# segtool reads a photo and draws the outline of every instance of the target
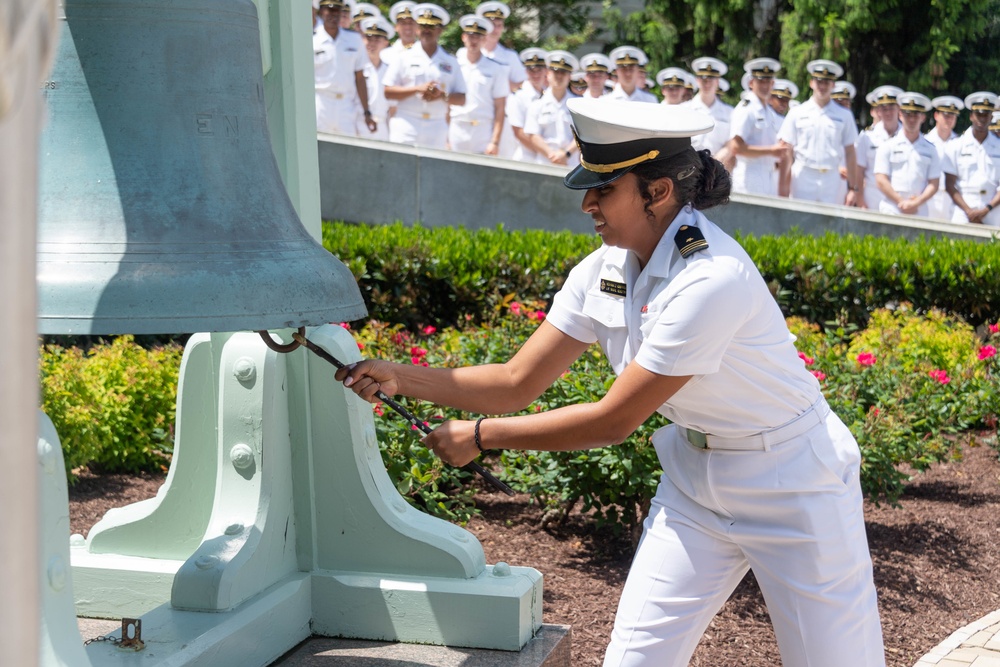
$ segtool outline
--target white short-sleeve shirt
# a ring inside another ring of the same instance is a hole
[[[369,60],[360,35],[354,31],[340,29],[336,40],[324,30],[317,31],[313,36],[315,77],[316,94],[342,95],[346,97],[357,97],[355,73],[362,70]]]
[[[682,426],[726,437],[748,436],[784,424],[810,407],[821,396],[817,379],[804,368],[779,308],[762,277],[743,248],[702,214],[685,206],[668,228],[644,270],[640,271],[632,252],[604,245],[573,268],[545,320],[574,339],[601,345],[617,375],[634,361],[647,370],[661,375],[694,376],[657,411]],[[683,226],[698,227],[709,247],[682,258],[675,239]]]
[[[559,148],[570,145],[574,139],[572,132],[572,120],[567,105],[567,101],[575,96],[567,91],[561,100],[556,100],[550,88],[544,92],[541,98],[531,103],[527,112],[523,128],[526,134],[539,135],[552,148]],[[569,159],[568,167],[573,168],[579,164],[579,154],[575,152]],[[546,156],[539,155],[538,160],[543,163],[550,164]]]
[[[495,115],[495,99],[507,97],[510,91],[506,67],[484,55],[474,64],[468,60],[466,48],[462,48],[456,53],[456,58],[461,68],[466,87],[466,100],[464,106],[451,106],[450,112],[452,120],[469,120],[492,121]]]
[[[497,48],[492,51],[483,50],[484,54],[508,68],[507,72],[509,83],[518,86],[526,80],[526,69],[520,59],[518,52],[503,45],[502,43],[498,43]]]
[[[991,133],[987,134],[986,139],[981,143],[974,137],[970,126],[962,135],[946,144],[944,158],[942,162],[942,171],[957,176],[957,186],[964,192],[990,191],[1000,185],[1000,140]]]
[[[911,143],[901,131],[880,146],[876,152],[873,169],[874,173],[888,176],[892,187],[898,194],[915,195],[922,193],[930,181],[937,181],[941,176],[940,161],[936,147],[921,135],[916,141]]]
[[[601,99],[616,100],[621,100],[651,103],[655,103],[659,102],[655,95],[638,87],[635,88],[631,94],[626,93],[620,84],[616,84],[612,91],[606,95]]]
[[[466,86],[457,59],[439,46],[430,57],[420,45],[416,44],[412,48],[403,49],[390,64],[384,82],[384,86],[417,86],[435,81],[446,91],[446,96],[432,101],[426,101],[418,95],[411,95],[397,102],[398,113],[434,119],[445,119],[449,108],[447,94],[456,93],[466,94]]]
[[[841,163],[845,146],[853,146],[858,136],[856,124],[850,112],[832,101],[821,107],[811,98],[802,104],[789,110],[778,133],[778,138],[794,146],[795,160],[812,169],[837,169]]]
[[[706,106],[698,95],[688,101],[683,102],[680,106],[695,110],[710,116],[715,120],[715,125],[711,132],[692,137],[692,147],[696,150],[707,149],[714,155],[724,146],[730,137],[730,126],[734,108],[720,99],[716,98],[711,106]]]

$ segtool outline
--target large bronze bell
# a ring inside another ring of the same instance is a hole
[[[49,118],[42,136],[38,242],[39,331],[54,334],[179,333],[294,327],[362,318],[366,312],[355,280],[346,267],[317,243],[301,224],[279,176],[266,125],[259,32],[255,5],[249,0],[65,0],[63,26],[52,74],[44,86]]]

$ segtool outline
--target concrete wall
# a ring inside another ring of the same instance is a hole
[[[582,193],[562,186],[565,169],[543,165],[528,165],[501,159],[406,146],[350,137],[319,135],[319,159],[322,218],[384,224],[399,221],[409,224],[419,222],[426,226],[463,226],[470,229],[491,228],[501,223],[508,229],[567,229],[580,233],[593,233],[593,222],[580,208]],[[757,235],[779,235],[795,228],[818,235],[831,231],[843,234],[874,235],[915,239],[925,235],[986,241],[1000,233],[998,229],[938,222],[923,218],[904,218],[843,207],[748,195],[734,195],[730,204],[707,211],[708,217],[731,233],[736,230]]]

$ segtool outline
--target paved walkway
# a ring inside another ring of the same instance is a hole
[[[914,667],[1000,667],[1000,609],[956,631],[915,663]],[[121,626],[119,621],[79,619],[81,634],[85,639],[119,630]],[[415,663],[411,661],[404,664],[425,664],[437,667],[443,667],[453,664],[448,662]],[[377,663],[369,656],[364,664],[374,667]],[[316,658],[310,655],[294,658],[304,660]],[[400,663],[386,660],[385,665],[395,665]],[[314,664],[309,661],[301,664]],[[289,665],[298,663],[284,662]]]
[[[913,667],[1000,667],[1000,611],[995,611],[954,633],[918,661]]]

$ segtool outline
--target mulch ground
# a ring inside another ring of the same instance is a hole
[[[995,448],[983,445],[964,448],[961,460],[936,466],[912,480],[898,508],[866,506],[868,534],[874,565],[889,667],[909,667],[952,632],[1000,607],[1000,520],[1000,464]],[[482,542],[488,561],[535,567],[544,574],[544,622],[572,625],[573,666],[600,665],[619,596],[632,556],[631,539],[597,529],[583,516],[574,512],[561,524],[542,526],[540,510],[521,495],[513,498],[485,492],[476,497],[482,513],[467,526]],[[773,667],[781,662],[761,595],[751,575],[747,576],[709,628],[691,661],[692,666]],[[107,509],[153,496],[165,478],[158,475],[137,476],[84,473],[70,492],[71,531],[85,534]]]

